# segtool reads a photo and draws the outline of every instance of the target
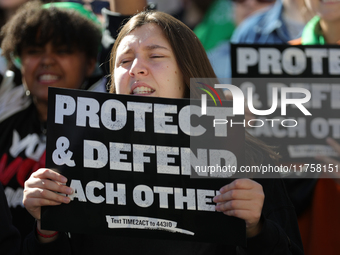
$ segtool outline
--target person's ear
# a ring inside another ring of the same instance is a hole
[[[91,76],[94,71],[96,66],[96,62],[97,62],[95,58],[89,58],[87,61],[86,77],[87,77]]]

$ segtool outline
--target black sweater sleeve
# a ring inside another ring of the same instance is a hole
[[[304,254],[295,211],[294,207],[288,197],[283,181],[279,178],[273,179],[253,179],[260,183],[263,187],[265,195],[265,200],[262,212],[262,216],[263,226],[261,231],[257,236],[247,239],[247,248],[243,248],[239,247],[240,254],[280,255],[287,254],[300,255]]]
[[[3,254],[10,255],[15,254],[19,254],[20,250],[21,241],[19,232],[12,224],[12,219],[9,208],[8,207],[7,200],[4,192],[3,187],[0,182],[0,253]]]
[[[24,242],[23,250],[23,254],[26,255],[30,254],[31,255],[42,255],[44,254],[55,255],[59,254],[68,255],[72,254],[70,240],[65,232],[61,232],[58,234],[58,238],[54,241],[49,243],[40,243],[36,235],[37,235],[35,230],[34,230],[27,236]],[[35,223],[34,229],[36,228],[36,224]]]

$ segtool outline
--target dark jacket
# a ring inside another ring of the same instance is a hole
[[[10,255],[19,254],[20,250],[20,236],[19,232],[12,224],[12,219],[2,185],[0,184],[0,253],[4,255]]]

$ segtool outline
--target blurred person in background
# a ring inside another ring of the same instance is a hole
[[[84,6],[84,8],[88,10],[93,12],[102,23],[104,23],[104,18],[102,14],[103,9],[109,10],[112,12],[116,12],[116,14],[130,16],[134,14],[138,11],[143,11],[144,9],[147,5],[146,0],[137,1],[133,0],[118,1],[116,0],[65,0],[62,2],[71,2],[78,3]]]
[[[0,0],[0,28],[14,15],[16,11],[20,6],[30,0]]]
[[[193,1],[204,14],[202,20],[194,29],[194,31],[202,43],[207,52],[210,61],[218,78],[231,78],[230,47],[229,42],[234,32],[234,29],[245,19],[263,9],[271,6],[275,0],[235,0],[231,2],[224,0],[205,0],[203,5],[202,1],[194,0]]]
[[[230,64],[229,41],[235,28],[235,24],[232,13],[233,9],[230,1],[222,0],[206,0],[204,5],[197,0],[192,1],[196,4],[203,14],[201,22],[194,28],[194,32],[200,40],[207,53],[209,59],[218,78],[223,78],[230,77],[230,71],[231,69]]]
[[[29,177],[32,172],[45,165],[46,128],[47,110],[48,103],[47,98],[48,86],[88,89],[97,89],[103,79],[92,80],[92,74],[97,61],[98,51],[101,45],[102,28],[95,15],[81,5],[74,3],[56,3],[42,7],[40,2],[32,1],[20,9],[10,22],[6,24],[2,31],[3,40],[2,44],[3,52],[8,60],[15,59],[21,66],[22,84],[15,87],[13,83],[14,72],[7,72],[1,82],[0,91],[0,180],[4,187],[10,209],[12,213],[14,225],[20,230],[23,240],[30,231],[34,222],[23,206],[22,202],[24,181]],[[136,6],[145,1],[135,0],[137,4],[131,4],[128,8],[124,5],[117,6],[128,13],[136,12]],[[116,34],[124,15],[120,21],[111,26],[108,18],[108,26],[111,30],[112,35]],[[117,2],[126,2],[126,0],[117,0]]]
[[[95,75],[109,77],[110,75],[110,70],[109,66],[110,54],[112,46],[116,38],[116,36],[123,20],[128,20],[131,15],[144,10],[148,7],[146,0],[78,0],[69,0],[63,2],[72,2],[80,4],[84,6],[84,8],[92,12],[96,15],[98,19],[101,23],[103,28],[103,33],[100,52],[99,51],[98,61],[99,67],[97,66],[95,70]],[[105,81],[107,89],[109,87],[110,79],[106,79]]]
[[[326,172],[323,177],[318,179],[314,189],[311,206],[299,217],[299,225],[304,248],[307,255],[326,254],[340,254],[339,237],[340,219],[339,221],[340,209],[340,174],[339,169],[340,165],[339,158],[335,159],[324,155],[321,155],[315,158],[319,160],[323,163],[334,165],[329,168],[325,166],[332,171]],[[309,0],[305,0],[306,5],[309,10],[316,14],[306,25],[303,30],[300,38],[289,42],[294,45],[322,45],[331,44],[340,45],[340,2],[335,0],[329,1]],[[326,141],[340,156],[340,145],[333,139],[329,137]]]
[[[20,6],[29,1],[35,1],[33,0],[0,0],[0,30],[10,19],[20,7]],[[15,65],[12,61],[7,61],[3,56],[2,58],[1,53],[2,51],[0,47],[0,86],[1,86],[1,82],[4,76],[6,71],[9,70],[13,71],[15,73],[14,77],[14,81],[15,85],[20,85],[21,83],[21,78],[20,67],[16,66]],[[47,0],[41,1],[45,3],[52,2],[48,0]],[[2,39],[0,35],[0,37],[0,46]],[[54,1],[57,2],[59,1]]]
[[[88,10],[93,12],[97,17],[99,19],[101,23],[104,23],[104,19],[101,12],[103,8],[110,10],[110,5],[109,1],[103,0],[70,0],[64,2],[73,2],[81,4]]]
[[[236,26],[238,26],[246,19],[257,12],[261,10],[264,11],[270,7],[271,6],[272,6],[275,1],[276,0],[232,0],[233,4],[233,8],[234,18]]]
[[[282,44],[299,37],[303,28],[306,23],[312,16],[311,12],[306,7],[303,0],[276,0],[276,3],[269,9],[263,10],[247,19],[235,30],[231,40],[232,43],[245,43],[254,44],[258,43],[263,44]],[[268,0],[257,0],[260,1],[270,1]],[[234,0],[237,1],[241,0]]]
[[[6,23],[15,13],[18,8],[29,0],[0,0],[0,30]],[[13,65],[9,65],[4,57],[0,57],[0,84],[7,69],[9,68],[17,73],[15,82],[17,85],[21,84],[20,70],[19,70]],[[0,45],[1,43],[2,38],[0,36]],[[2,51],[0,47],[0,56]]]
[[[25,4],[2,29],[3,39],[1,46],[4,54],[8,60],[15,59],[21,64],[22,85],[13,87],[13,73],[7,73],[0,88],[0,180],[4,187],[8,202],[13,218],[13,223],[19,230],[23,238],[29,233],[34,222],[22,205],[23,187],[24,182],[32,172],[45,164],[46,128],[48,97],[48,86],[71,88],[89,88],[91,84],[86,82],[95,67],[96,59],[101,37],[101,30],[100,26],[88,17],[82,16],[80,9],[62,9],[46,6],[42,9],[40,1],[33,1]],[[83,8],[83,13],[89,12]]]
[[[306,23],[312,16],[312,11],[307,8],[303,0],[276,0],[275,4],[270,8],[259,12],[245,20],[235,31],[231,39],[231,43],[260,44],[287,44],[291,40],[297,38],[301,35],[302,30]],[[314,180],[292,179],[286,179],[285,182],[292,201],[296,209],[296,212],[298,216],[309,206],[312,198],[312,194],[316,181]]]

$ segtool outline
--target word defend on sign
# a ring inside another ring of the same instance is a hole
[[[150,238],[158,238],[197,241],[221,242],[236,245],[245,244],[245,221],[216,212],[212,198],[219,194],[218,190],[233,180],[225,178],[231,174],[195,172],[195,165],[231,165],[235,167],[243,164],[243,146],[234,147],[235,143],[244,144],[244,129],[236,128],[228,128],[228,132],[216,132],[207,120],[213,116],[200,116],[200,106],[189,105],[191,100],[138,97],[53,88],[49,88],[48,131],[46,157],[46,166],[56,170],[68,178],[67,185],[74,189],[70,204],[53,207],[44,207],[42,213],[42,228],[81,233],[96,233],[112,235],[143,236]],[[192,147],[190,141],[193,136],[197,142],[201,136],[208,138],[212,146]],[[191,119],[199,120],[199,123],[191,124]],[[208,240],[206,235],[207,231],[212,234]],[[221,231],[215,231],[218,225]]]

